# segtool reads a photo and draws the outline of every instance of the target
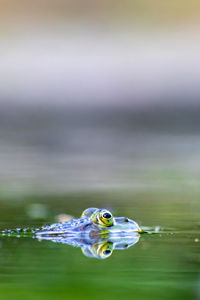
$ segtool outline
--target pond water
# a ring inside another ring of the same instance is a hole
[[[194,196],[191,202],[185,200],[190,195],[167,195],[161,192],[139,195],[132,193],[124,193],[124,200],[123,205],[119,200],[122,195],[107,196],[109,207],[113,209],[115,215],[131,217],[143,225],[155,226],[160,225],[164,230],[156,234],[143,234],[137,243],[125,250],[114,250],[111,256],[106,259],[101,260],[84,256],[80,248],[50,241],[41,241],[31,238],[0,237],[0,291],[1,299],[82,299],[101,299],[105,297],[113,299],[200,299],[200,262],[199,205]],[[54,210],[55,202],[66,212],[74,213],[77,218],[79,213],[75,206],[88,207],[88,202],[94,203],[98,206],[105,195],[85,194],[80,205],[80,195],[73,194],[48,201],[45,197],[33,199],[42,207],[49,211]],[[3,203],[1,213],[1,228],[14,228],[19,225],[26,226],[30,223],[30,215],[25,214],[24,203]],[[56,220],[49,214],[45,220],[32,220],[31,225],[36,226],[53,222]],[[29,199],[30,209],[34,207]],[[149,196],[154,200],[148,201]],[[9,216],[10,222],[6,221]]]

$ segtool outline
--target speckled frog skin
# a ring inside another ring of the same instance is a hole
[[[37,232],[37,236],[41,236],[64,235],[98,235],[105,234],[126,235],[137,232],[142,232],[142,230],[136,222],[125,217],[113,217],[112,213],[106,209],[90,208],[84,210],[81,216],[81,218],[77,219],[73,219],[65,223],[56,223],[49,226],[44,226],[41,230]]]

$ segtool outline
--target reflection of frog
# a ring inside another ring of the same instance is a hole
[[[134,232],[130,235],[126,235],[118,233],[113,235],[107,234],[96,236],[89,237],[83,235],[79,237],[73,236],[65,236],[61,235],[53,236],[47,236],[39,237],[40,240],[49,240],[58,243],[66,244],[71,245],[75,247],[80,247],[84,255],[88,257],[92,257],[100,259],[104,259],[108,257],[112,254],[113,250],[123,250],[135,244],[139,241],[140,236],[138,232]]]
[[[108,257],[112,254],[113,250],[124,250],[131,246],[135,244],[139,241],[140,236],[138,233],[134,233],[131,237],[126,237],[128,238],[122,237],[112,237],[106,240],[100,240],[97,242],[88,247],[89,246],[85,246],[81,248],[84,255],[88,256],[89,257],[93,257],[101,259],[104,259]]]

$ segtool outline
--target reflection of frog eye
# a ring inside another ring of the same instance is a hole
[[[102,253],[105,255],[109,255],[111,252],[111,250],[106,250]]]
[[[112,254],[113,248],[113,244],[110,242],[101,242],[100,244],[96,244],[96,250],[98,257],[99,258],[103,259],[107,258]]]

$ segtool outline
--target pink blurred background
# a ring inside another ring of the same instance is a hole
[[[55,192],[60,193],[71,190],[112,189],[156,189],[168,185],[176,189],[174,178],[178,178],[185,188],[192,186],[197,188],[200,174],[199,140],[200,86],[199,82],[200,74],[200,3],[196,1],[125,1],[117,3],[113,1],[63,1],[0,1],[0,166],[1,194],[5,197],[20,194]]]
[[[91,106],[148,107],[156,104],[171,105],[184,105],[199,104],[200,87],[199,83],[200,71],[200,38],[199,29],[200,5],[198,1],[136,1],[124,1],[120,4],[113,1],[63,1],[0,1],[1,46],[0,51],[0,98],[1,104],[14,103],[28,105],[43,105],[84,107]]]

